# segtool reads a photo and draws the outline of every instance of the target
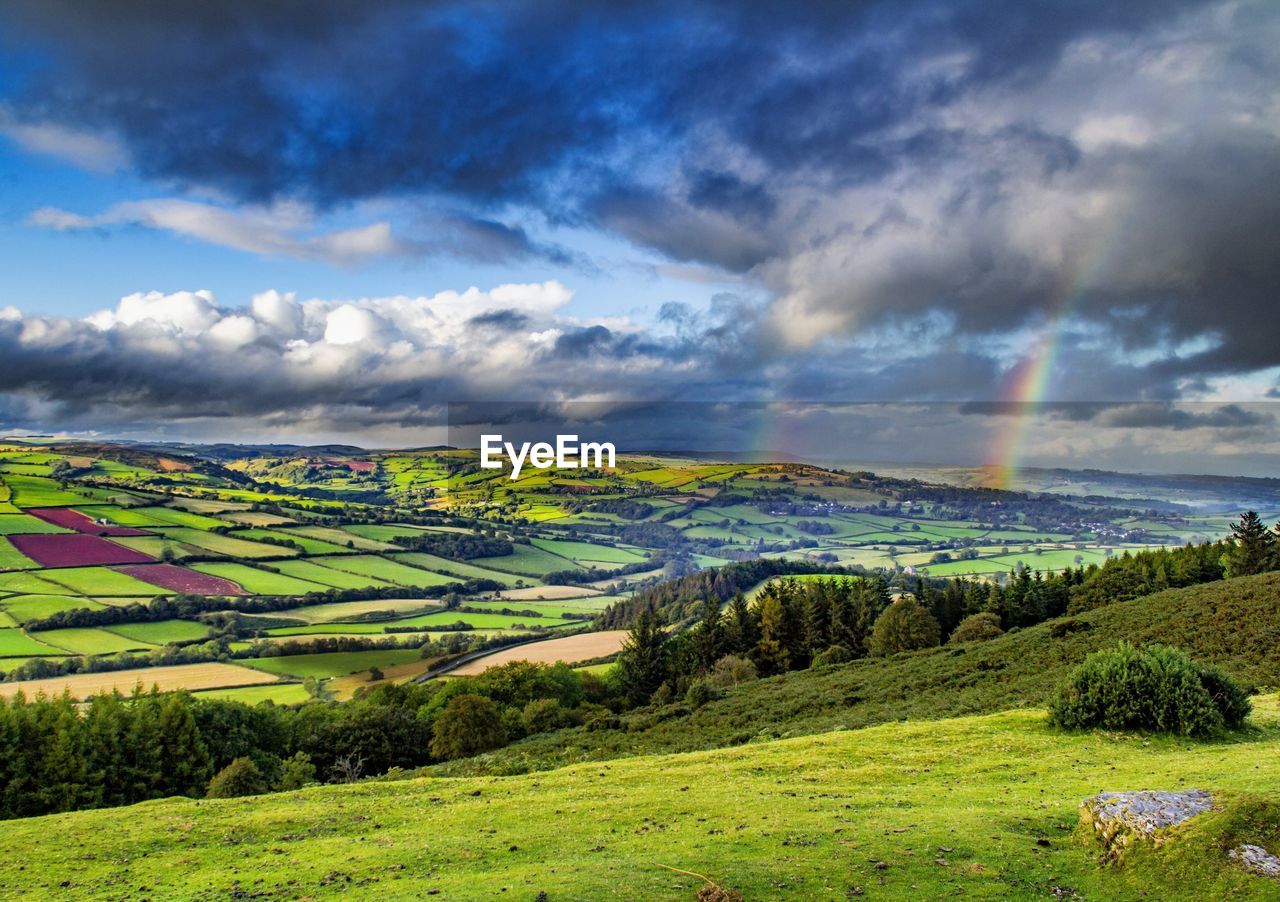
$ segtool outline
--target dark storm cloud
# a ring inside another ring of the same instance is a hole
[[[540,240],[530,222],[603,229],[674,260],[731,270],[767,296],[764,304],[724,299],[708,314],[670,308],[652,333],[581,321],[549,323],[503,307],[471,319],[492,343],[544,328],[556,334],[530,353],[541,362],[582,363],[580,390],[662,394],[679,389],[726,397],[765,393],[805,397],[930,400],[999,397],[1025,347],[1009,337],[1016,329],[1071,318],[1088,327],[1060,337],[1058,396],[1076,400],[1174,399],[1214,378],[1280,365],[1276,286],[1280,284],[1280,133],[1274,99],[1280,19],[1273,4],[1186,2],[730,2],[340,2],[336,0],[232,0],[209,4],[11,0],[0,8],[0,40],[23,51],[9,73],[8,116],[117,135],[143,176],[252,205],[294,199],[330,209],[391,197],[422,213],[409,248],[477,260],[543,259],[584,267],[573,251]],[[122,373],[97,390],[52,359],[30,360],[31,380],[13,376],[14,390],[43,391],[69,405],[100,392],[178,406],[196,396],[201,378],[223,387],[209,408],[253,406],[253,392],[199,361],[171,380],[152,379],[105,338],[72,341],[66,358],[103,367],[118,353]],[[380,411],[441,393],[444,383],[405,380],[389,365],[381,380],[347,379],[334,402]],[[945,315],[951,337],[863,347],[865,337],[935,314]],[[321,390],[285,379],[279,391],[321,400]]]

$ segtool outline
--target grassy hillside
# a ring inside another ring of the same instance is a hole
[[[1252,728],[1229,739],[1210,742],[1052,731],[1037,710],[923,723],[895,724],[712,752],[638,758],[519,777],[434,779],[320,787],[288,794],[227,801],[161,800],[123,809],[82,812],[5,823],[0,854],[25,866],[7,868],[0,878],[0,895],[186,899],[218,896],[403,898],[437,891],[445,898],[509,894],[517,899],[607,898],[623,887],[629,897],[690,899],[702,881],[664,869],[660,864],[708,875],[752,899],[877,897],[1096,898],[1275,898],[1276,882],[1244,874],[1227,861],[1220,842],[1274,841],[1274,827],[1251,827],[1244,796],[1280,781],[1280,704],[1261,698]],[[1076,839],[1077,805],[1099,789],[1204,787],[1219,791],[1226,809],[1192,824],[1176,842],[1137,851],[1123,866],[1099,867],[1096,847]]]
[[[800,671],[736,687],[723,698],[694,711],[681,704],[624,714],[611,729],[578,729],[537,736],[487,756],[443,766],[445,773],[514,773],[586,760],[614,758],[626,755],[717,748],[762,739],[802,735],[887,722],[990,712],[1043,704],[1062,677],[1092,651],[1125,639],[1138,643],[1160,642],[1180,646],[1198,660],[1221,666],[1253,692],[1280,686],[1280,572],[1163,592],[1006,634],[988,642],[951,646],[815,670]]]

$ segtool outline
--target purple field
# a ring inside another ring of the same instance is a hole
[[[149,535],[146,531],[130,527],[102,525],[85,514],[68,508],[29,508],[26,512],[44,521],[89,535],[104,536],[140,536]]]
[[[62,535],[32,534],[10,536],[9,540],[21,553],[44,567],[69,567],[95,565],[150,563],[153,559],[146,555],[96,536],[80,534],[76,535]]]
[[[229,580],[193,571],[171,564],[150,564],[137,566],[124,566],[115,568],[120,572],[148,583],[187,594],[206,595],[240,595],[245,593],[241,587]]]

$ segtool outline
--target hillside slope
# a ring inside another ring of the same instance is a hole
[[[706,874],[754,899],[875,897],[1126,898],[1274,898],[1276,883],[1238,871],[1211,837],[1196,836],[1137,854],[1123,867],[1099,867],[1098,849],[1074,837],[1079,801],[1101,789],[1204,787],[1219,791],[1223,803],[1280,783],[1280,704],[1261,698],[1250,730],[1212,742],[1052,731],[1038,710],[920,723],[896,724],[717,751],[581,765],[546,774],[501,778],[424,779],[313,788],[293,793],[226,801],[163,800],[120,809],[79,812],[5,823],[0,852],[13,865],[0,874],[0,895],[181,899],[219,897],[311,898],[343,893],[358,898],[406,898],[438,891],[445,899],[509,893],[516,899],[615,897],[691,899],[701,881],[664,869],[660,864]],[[1272,841],[1246,832],[1239,841]]]
[[[1064,675],[1090,652],[1124,639],[1137,643],[1159,642],[1179,646],[1199,661],[1217,664],[1254,692],[1280,685],[1280,572],[1167,591],[1012,632],[987,642],[939,648],[789,674],[739,686],[722,698],[692,712],[683,704],[633,712],[618,719],[614,729],[578,729],[543,734],[483,757],[441,766],[438,773],[513,773],[628,755],[719,748],[761,739],[803,735],[907,719],[934,718],[1042,705]]]

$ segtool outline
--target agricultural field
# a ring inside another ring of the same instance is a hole
[[[52,695],[68,691],[74,698],[81,699],[97,694],[117,691],[127,695],[140,685],[145,691],[156,685],[162,692],[182,689],[194,691],[273,682],[275,677],[265,672],[223,663],[205,663],[154,667],[99,673],[82,674],[46,679],[6,682],[0,682],[0,696],[11,697],[21,691],[30,698],[40,693]]]
[[[496,652],[469,662],[451,671],[453,675],[462,676],[479,674],[490,668],[514,661],[528,661],[538,663],[550,663],[563,662],[571,664],[608,656],[619,651],[626,636],[626,631],[617,630],[588,633],[529,643]]]
[[[617,469],[571,480],[529,470],[513,484],[501,473],[475,471],[470,451],[429,451],[277,456],[253,449],[207,457],[186,448],[160,452],[49,441],[38,444],[11,441],[0,454],[0,630],[5,630],[3,668],[17,676],[40,657],[80,667],[83,659],[178,646],[165,653],[193,654],[213,636],[224,662],[260,653],[257,641],[307,643],[337,637],[461,642],[526,635],[531,628],[578,629],[631,592],[683,572],[756,557],[882,569],[899,580],[917,574],[1001,580],[1018,565],[1045,571],[1103,562],[1112,555],[1200,534],[1220,536],[1232,518],[1220,509],[1151,511],[1095,500],[1052,506],[1013,495],[995,510],[986,499],[959,491],[918,501],[911,493],[949,483],[922,470],[904,479],[791,464],[743,464],[681,458],[620,458]],[[307,663],[317,649],[266,665],[335,680],[332,665]],[[127,610],[126,623],[101,613],[109,607]],[[426,550],[410,549],[396,540],[421,538]],[[1112,497],[1145,497],[1136,485]],[[470,630],[442,631],[461,620]],[[469,611],[441,610],[446,601]]]
[[[418,649],[393,649],[355,652],[339,652],[304,655],[259,658],[250,662],[252,667],[267,673],[301,679],[307,677],[319,679],[342,676],[371,668],[408,663],[421,657]]]

